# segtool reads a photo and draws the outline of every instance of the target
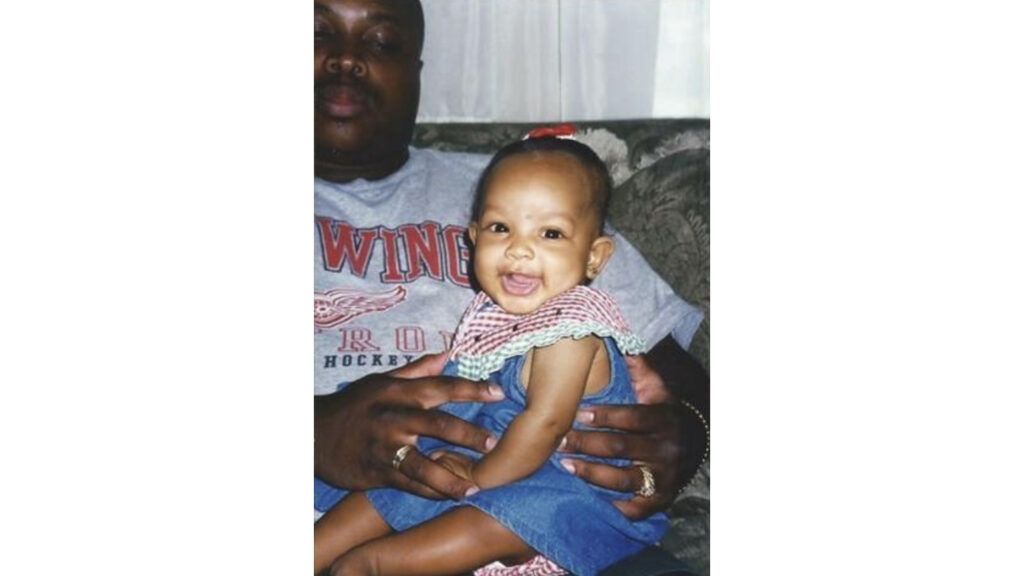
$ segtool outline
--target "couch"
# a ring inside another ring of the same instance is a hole
[[[705,319],[694,338],[689,351],[710,371],[710,320],[709,121],[697,119],[659,119],[576,123],[580,139],[595,149],[608,165],[614,182],[609,215],[612,224],[640,250],[651,264],[681,297],[704,310]],[[675,501],[670,512],[672,527],[661,546],[684,562],[697,574],[706,575],[710,570],[709,548],[710,522],[709,462],[700,469],[697,477]],[[493,123],[482,124],[424,123],[417,126],[413,144],[418,147],[464,152],[492,153],[505,144],[520,137],[537,124]]]

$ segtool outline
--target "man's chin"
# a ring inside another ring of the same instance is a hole
[[[324,154],[354,154],[373,147],[374,134],[375,130],[362,118],[347,120],[339,120],[328,117],[317,115],[314,123],[317,154],[321,154],[321,148]]]
[[[386,151],[366,146],[355,146],[315,145],[314,158],[319,163],[328,163],[346,166],[359,166],[377,164],[395,159],[400,154],[396,151]]]
[[[387,176],[401,168],[408,158],[408,149],[389,151],[375,151],[363,149],[355,151],[344,148],[317,146],[315,150],[314,172],[316,176],[330,181],[341,182],[349,181],[359,178],[371,180],[379,179]]]

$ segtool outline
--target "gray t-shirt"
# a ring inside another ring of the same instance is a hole
[[[392,370],[424,354],[446,350],[461,316],[474,294],[469,283],[469,252],[465,237],[476,180],[490,158],[485,155],[452,153],[410,148],[410,159],[399,171],[380,181],[359,180],[341,184],[315,179],[314,273],[315,277],[315,394],[328,393],[367,374]],[[681,300],[622,236],[613,233],[617,247],[611,261],[592,286],[608,292],[616,299],[632,329],[652,346],[671,333],[683,348],[687,348],[704,315],[698,309]]]

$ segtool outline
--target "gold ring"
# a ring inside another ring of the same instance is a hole
[[[401,464],[413,448],[412,444],[406,444],[397,449],[392,460],[392,465],[394,469],[398,470]]]
[[[654,475],[648,466],[644,464],[640,464],[637,466],[643,478],[641,488],[635,492],[638,496],[645,497],[651,497],[656,493]]]

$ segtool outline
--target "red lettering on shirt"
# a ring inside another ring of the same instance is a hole
[[[347,267],[353,275],[365,278],[368,270],[380,268],[380,282],[388,284],[411,283],[425,276],[441,281],[447,280],[461,287],[470,287],[469,270],[470,259],[465,227],[449,225],[442,229],[440,223],[428,221],[417,224],[405,224],[393,229],[380,226],[371,228],[357,228],[346,222],[318,216],[316,222],[324,269],[333,272],[341,272]],[[383,262],[370,266],[381,257]],[[383,250],[374,251],[378,243]]]
[[[439,280],[443,280],[440,244],[439,224],[435,222],[425,222],[418,225],[404,225],[398,228],[405,241],[407,252],[409,269],[407,273],[407,281],[414,281],[424,274],[424,268],[430,277]]]
[[[396,348],[401,352],[414,353],[421,353],[426,349],[424,332],[421,328],[413,326],[405,326],[396,328],[395,333]]]
[[[465,244],[466,227],[462,227],[449,225],[444,228],[443,234],[448,278],[456,284],[465,287],[470,287],[468,275],[469,251]]]
[[[369,257],[378,234],[375,229],[365,229],[357,230],[346,223],[337,221],[324,217],[316,217],[325,269],[332,271],[341,271],[346,262],[354,275],[364,277],[366,273]]]
[[[353,352],[378,351],[381,349],[372,342],[372,334],[370,330],[363,328],[342,328],[339,332],[340,336],[338,352]]]
[[[384,253],[384,270],[380,276],[382,282],[389,283],[396,283],[405,281],[405,277],[399,265],[399,252],[397,239],[398,235],[396,231],[385,228],[380,228],[380,235],[383,239]]]
[[[454,338],[454,332],[438,331],[438,334],[441,336],[443,344],[443,350],[446,351],[450,349]]]

